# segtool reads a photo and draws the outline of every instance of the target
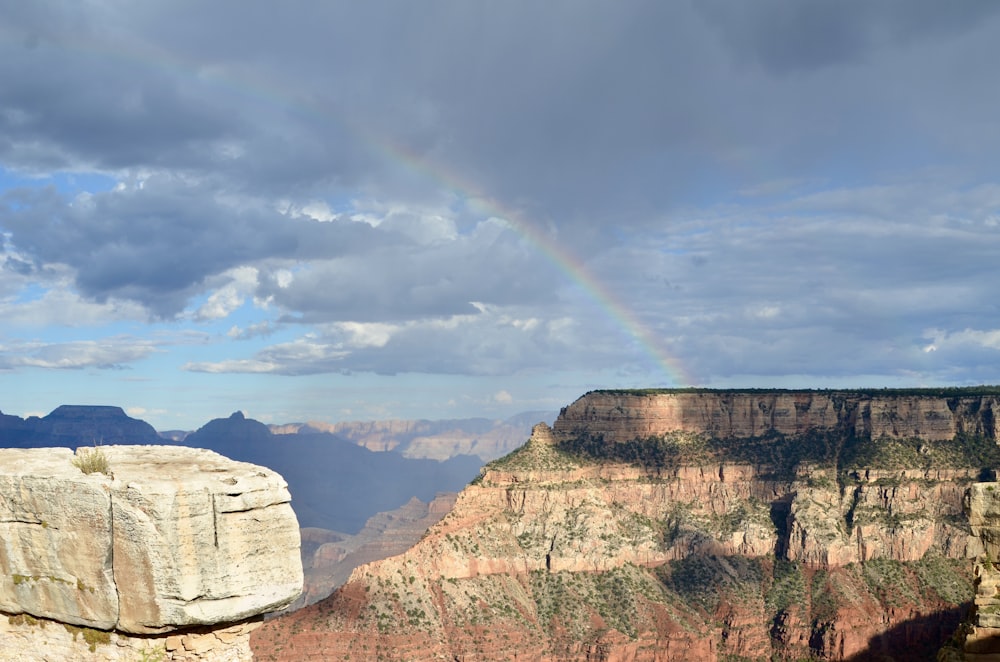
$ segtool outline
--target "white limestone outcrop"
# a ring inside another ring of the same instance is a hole
[[[74,453],[66,448],[0,449],[0,611],[15,621],[55,621],[69,626],[122,635],[174,634],[200,627],[241,623],[291,604],[302,590],[299,528],[285,481],[275,472],[255,465],[233,461],[211,451],[173,446],[100,446],[109,465],[108,473],[85,474],[73,463]],[[0,661],[6,658],[0,642]]]

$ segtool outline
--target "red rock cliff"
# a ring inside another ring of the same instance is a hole
[[[555,438],[562,439],[580,434],[601,435],[608,441],[624,441],[682,431],[721,437],[754,437],[776,432],[787,435],[801,434],[810,430],[838,430],[871,437],[918,437],[933,440],[950,439],[961,433],[997,438],[1000,395],[930,396],[887,391],[884,395],[845,391],[676,391],[655,392],[595,391],[584,396],[562,410],[553,427]]]
[[[552,430],[537,425],[527,445],[487,467],[479,481],[463,490],[452,511],[405,554],[357,568],[347,583],[327,600],[269,623],[254,635],[253,646],[259,660],[351,659],[568,660],[876,659],[930,659],[957,624],[964,604],[972,598],[971,565],[964,557],[979,550],[962,511],[964,490],[988,467],[1000,462],[992,413],[997,396],[965,395],[935,398],[916,395],[873,397],[858,393],[591,393],[564,409]],[[611,444],[664,436],[678,442],[681,453],[669,462],[631,464],[566,452],[581,435]],[[711,438],[762,437],[766,439],[712,445]],[[827,445],[815,452],[798,454],[809,444]],[[767,438],[773,430],[792,441]]]

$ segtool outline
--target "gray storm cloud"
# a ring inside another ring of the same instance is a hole
[[[234,330],[230,338],[270,338],[280,327],[293,335],[237,359],[191,362],[190,370],[297,374],[347,371],[500,374],[541,366],[588,365],[604,369],[648,363],[635,355],[637,339],[566,274],[551,252],[494,218],[509,208],[572,258],[702,383],[748,375],[912,375],[955,381],[992,379],[982,366],[998,349],[986,340],[1000,325],[994,293],[1000,226],[996,66],[1000,45],[1000,6],[991,2],[735,2],[338,2],[280,5],[239,2],[95,2],[7,4],[0,8],[0,164],[6,177],[0,197],[0,293],[9,307],[31,286],[61,292],[42,300],[90,302],[90,312],[142,310],[151,320],[221,320],[245,301],[259,302],[262,317]],[[360,343],[340,325],[352,323],[391,327],[383,343]],[[106,186],[75,192],[63,179],[85,173]]]

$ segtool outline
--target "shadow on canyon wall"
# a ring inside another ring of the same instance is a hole
[[[973,603],[969,601],[957,607],[928,614],[904,621],[870,639],[867,649],[862,652],[846,658],[846,662],[935,662],[941,649],[954,635],[959,625],[968,615]],[[1000,649],[1000,640],[996,645]]]

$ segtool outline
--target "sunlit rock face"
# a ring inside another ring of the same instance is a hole
[[[952,632],[973,595],[971,556],[981,548],[962,509],[965,491],[1000,464],[995,425],[996,394],[726,391],[722,392],[593,392],[564,409],[552,429],[540,423],[522,448],[492,463],[459,496],[453,509],[405,554],[356,568],[345,585],[321,602],[267,623],[251,637],[257,659],[427,659],[625,660],[930,659]]]
[[[0,659],[51,659],[32,655],[65,645],[65,635],[80,645],[116,640],[107,650],[130,650],[130,635],[165,635],[135,640],[165,650],[172,643],[178,651],[201,655],[193,659],[228,659],[240,647],[249,655],[246,642],[251,626],[262,614],[284,608],[298,597],[302,587],[299,532],[286,484],[278,474],[262,467],[233,461],[207,450],[165,446],[105,446],[73,452],[63,448],[0,450],[0,611],[8,616],[8,636],[0,637]],[[84,473],[79,466],[89,453],[104,455],[93,473]],[[5,651],[5,643],[26,639],[47,644]],[[72,633],[87,632],[90,642]],[[46,623],[65,624],[57,627],[39,627]]]
[[[880,395],[876,392],[826,391],[745,391],[640,393],[623,391],[592,392],[563,409],[553,427],[557,440],[582,433],[601,435],[608,441],[624,441],[682,431],[707,434],[718,437],[754,437],[774,432],[787,435],[802,434],[811,430],[842,430],[859,436],[878,437],[918,437],[930,440],[947,440],[961,433],[997,438],[1000,409],[1000,395],[962,395],[938,397],[919,395]]]
[[[969,548],[974,560],[975,590],[974,605],[964,622],[957,630],[951,641],[939,652],[938,659],[944,662],[962,661],[993,662],[1000,661],[1000,568],[996,565],[1000,554],[1000,482],[985,482],[971,485],[965,496],[965,507],[971,530]]]

